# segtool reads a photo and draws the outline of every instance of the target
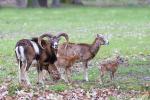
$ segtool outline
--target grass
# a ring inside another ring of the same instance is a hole
[[[69,88],[70,87],[64,84],[57,84],[49,87],[50,90],[59,91],[63,91]]]
[[[84,83],[79,84],[74,86],[81,87],[85,89],[89,89],[93,87],[100,87],[98,88],[110,86],[113,84],[111,83],[106,83],[109,79],[108,74],[104,77],[106,84],[104,85],[100,85],[95,82],[99,73],[96,67],[95,63],[100,61],[103,58],[111,56],[116,50],[120,51],[124,56],[129,56],[130,60],[130,67],[120,67],[116,75],[116,80],[114,84],[121,87],[122,90],[140,90],[144,83],[149,83],[149,81],[144,80],[144,77],[148,77],[150,72],[149,66],[150,62],[149,58],[143,58],[147,60],[142,60],[141,53],[145,57],[150,53],[150,29],[149,31],[150,23],[150,18],[149,7],[131,7],[125,8],[113,7],[109,8],[87,7],[77,7],[79,8],[72,7],[68,7],[70,8],[64,7],[66,8],[57,8],[59,9],[50,8],[46,9],[42,8],[31,9],[31,8],[26,9],[4,8],[6,9],[1,8],[0,11],[0,56],[0,81],[7,77],[10,77],[14,79],[16,83],[13,85],[17,85],[17,66],[14,51],[15,45],[18,40],[22,38],[30,38],[33,36],[37,36],[45,32],[54,32],[52,33],[64,32],[69,33],[70,41],[73,42],[80,43],[78,42],[92,43],[96,34],[100,33],[109,35],[110,46],[102,46],[101,49],[95,58],[91,61],[93,64],[89,71],[89,76],[90,82]],[[70,86],[64,84],[60,82],[59,84],[48,87],[56,91],[62,91],[66,89],[70,89]],[[31,70],[30,73],[32,84],[35,84],[37,75],[35,70]],[[84,79],[81,71],[78,75],[73,74],[73,80],[80,80]],[[11,90],[11,95],[13,92]]]

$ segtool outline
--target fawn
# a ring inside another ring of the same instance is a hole
[[[114,79],[114,75],[117,70],[119,65],[122,64],[126,64],[126,66],[128,66],[127,63],[128,65],[128,60],[118,55],[117,55],[114,57],[108,58],[100,62],[99,67],[98,66],[100,73],[100,83],[102,83],[102,80],[104,79],[102,79],[105,73],[108,72],[110,73],[110,79],[113,80]]]

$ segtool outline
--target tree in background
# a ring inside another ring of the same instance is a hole
[[[21,8],[30,7],[48,7],[48,0],[16,0],[17,2],[17,6]],[[79,5],[83,5],[82,0],[52,0],[52,4],[51,2],[52,7],[59,7],[61,3],[59,2],[66,3],[70,3]]]
[[[60,5],[60,0],[52,0],[52,5],[51,3],[52,7],[59,7]]]
[[[71,3],[72,0],[61,0],[61,3]]]
[[[83,5],[82,0],[61,0],[62,3],[70,3],[79,5]]]
[[[19,8],[23,8],[27,7],[27,2],[29,1],[25,0],[16,0],[16,3]]]
[[[52,6],[55,7],[59,7],[60,6],[60,2],[63,3],[70,3],[79,5],[83,5],[82,1],[80,0],[52,0]]]
[[[79,5],[83,5],[82,1],[80,0],[72,0],[72,3],[75,4]]]
[[[40,7],[48,7],[48,1],[46,0],[38,0],[39,2]]]
[[[48,1],[46,0],[16,0],[17,4],[17,6],[21,8],[30,7],[48,7]]]
[[[30,7],[39,7],[39,1],[37,0],[28,0],[28,2],[27,6]]]

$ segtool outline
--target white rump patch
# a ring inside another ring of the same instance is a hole
[[[25,61],[26,59],[24,52],[24,50],[23,46],[19,46],[20,54],[20,59],[21,61]]]
[[[17,59],[21,60],[22,61],[26,60],[25,59],[24,50],[23,46],[17,46],[15,50],[16,51]],[[20,54],[19,52],[20,50]]]
[[[20,47],[16,47],[15,50],[17,57],[17,59],[20,59],[20,55],[18,49]]]
[[[34,49],[36,54],[39,54],[39,48],[37,44],[33,41],[30,41],[33,46]]]

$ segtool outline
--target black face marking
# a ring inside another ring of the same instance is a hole
[[[123,64],[124,63],[124,59],[121,57],[117,57],[118,61],[119,64]]]

